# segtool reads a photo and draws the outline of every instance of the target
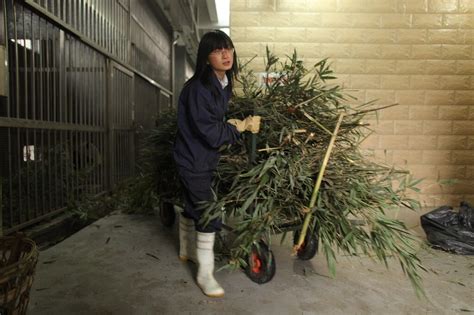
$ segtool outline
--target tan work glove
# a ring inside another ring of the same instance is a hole
[[[260,128],[261,116],[249,116],[244,120],[245,126],[245,130],[249,131],[254,134],[256,134],[258,133]]]
[[[246,125],[244,121],[237,119],[230,119],[226,121],[229,122],[227,123],[234,125],[236,128],[240,133],[244,132],[246,129]]]
[[[243,121],[238,119],[229,119],[227,122],[235,126],[239,132],[249,131],[255,134],[259,132],[261,117],[259,116],[247,116]]]

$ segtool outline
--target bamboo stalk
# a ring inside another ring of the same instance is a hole
[[[337,123],[333,132],[326,152],[314,187],[310,201],[309,206],[310,210],[314,208],[320,187],[326,167],[336,139],[342,120],[345,114],[340,112]],[[303,243],[306,236],[310,220],[312,216],[312,212],[308,212],[305,217],[301,232],[299,236],[298,242],[293,248],[293,254],[295,255],[300,248]]]

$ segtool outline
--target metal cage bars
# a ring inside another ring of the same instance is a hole
[[[141,125],[145,129],[151,126],[150,117],[156,117],[161,106],[170,107],[170,92],[165,89],[158,89],[155,83],[135,76],[132,71],[108,58],[105,54],[79,39],[45,17],[12,0],[7,0],[7,19],[9,67],[9,101],[7,105],[0,107],[0,146],[5,153],[0,158],[2,197],[3,233],[8,234],[63,211],[66,205],[82,196],[103,192],[134,173],[137,150],[135,138],[136,125]],[[68,5],[60,1],[38,1],[39,5],[64,13]],[[143,98],[143,94],[132,92],[139,85],[152,96]]]

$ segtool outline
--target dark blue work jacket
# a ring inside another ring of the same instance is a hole
[[[225,144],[233,144],[239,139],[240,135],[235,126],[230,124],[225,121],[225,114],[228,108],[228,104],[231,94],[231,89],[229,85],[223,90],[215,74],[213,75],[212,81],[214,93],[204,86],[199,80],[195,80],[186,85],[181,92],[178,105],[178,131],[174,148],[174,157],[177,167],[193,173],[213,172],[216,168],[220,155],[218,149]]]

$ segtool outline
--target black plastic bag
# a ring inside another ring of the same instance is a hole
[[[429,243],[438,248],[458,254],[467,255],[474,255],[474,210],[467,202],[462,202],[458,211],[454,211],[452,207],[444,206],[438,208],[426,214],[421,216],[421,224],[427,236]]]

